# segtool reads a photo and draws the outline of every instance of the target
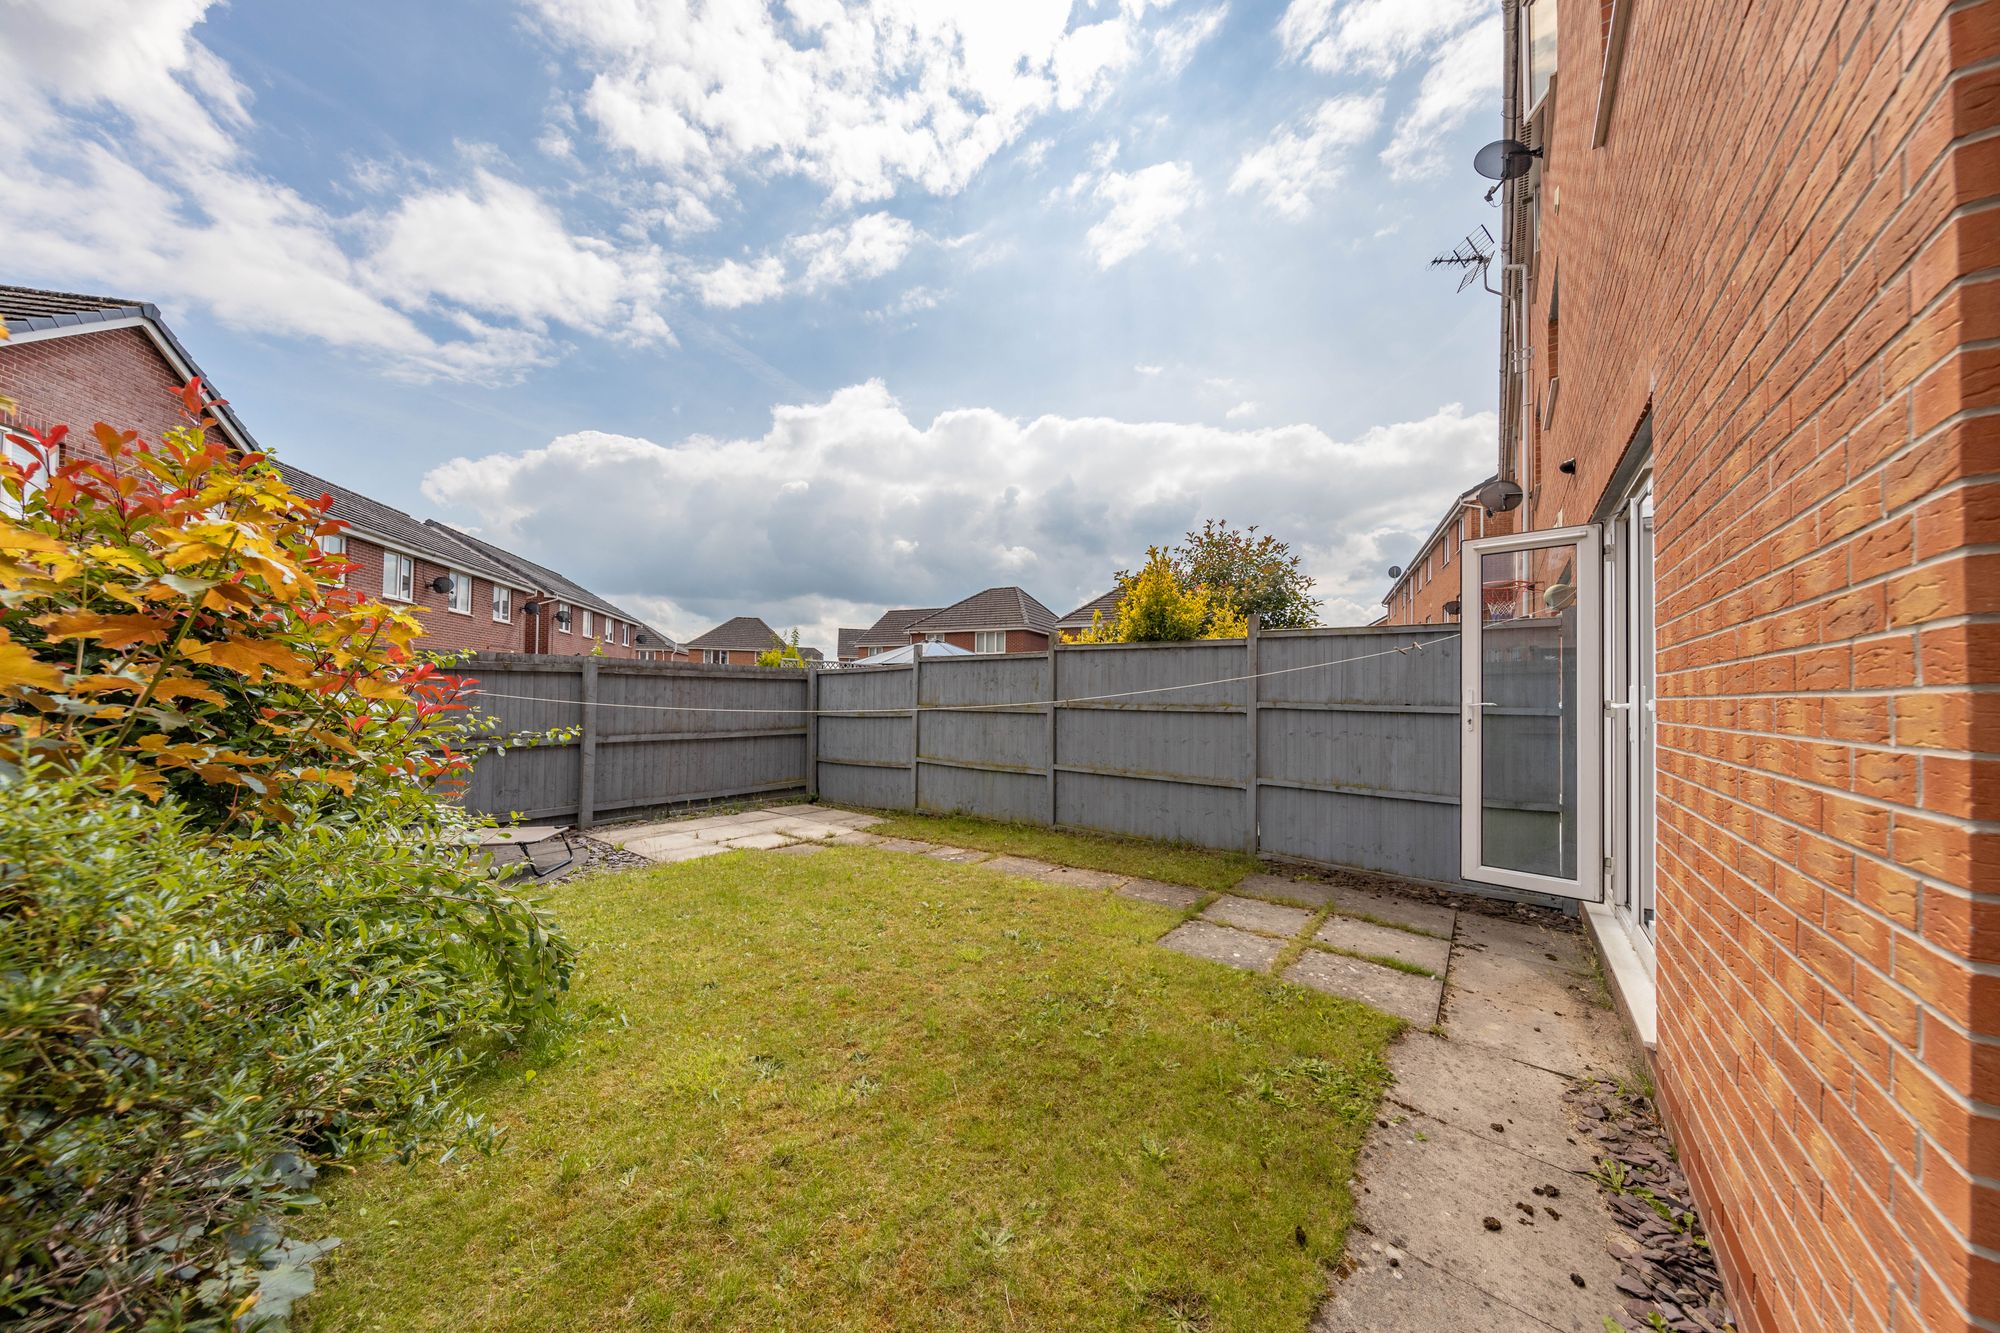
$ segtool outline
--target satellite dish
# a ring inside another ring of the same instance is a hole
[[[1559,583],[1549,587],[1544,591],[1543,600],[1545,606],[1549,611],[1560,612],[1575,604],[1577,591],[1573,584]]]
[[[1399,566],[1391,566],[1388,570],[1388,576],[1393,579],[1402,577],[1403,569]]]
[[[1480,488],[1476,498],[1488,513],[1499,513],[1511,511],[1519,505],[1523,497],[1522,487],[1510,480],[1495,480]]]
[[[1461,601],[1457,599],[1453,599],[1444,603],[1443,609],[1446,614],[1453,616],[1459,615],[1462,607]]]
[[[1533,149],[1516,139],[1502,139],[1488,144],[1478,151],[1474,160],[1474,170],[1484,178],[1499,181],[1512,180],[1527,174],[1531,169],[1535,160],[1543,156],[1542,149]]]

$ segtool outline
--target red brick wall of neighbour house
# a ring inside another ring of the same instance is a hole
[[[425,628],[418,646],[429,651],[521,652],[527,648],[527,632],[521,607],[523,593],[516,589],[511,624],[492,620],[492,583],[475,575],[471,615],[450,611],[447,596],[428,588],[429,581],[450,571],[445,565],[420,556],[414,560],[414,607]],[[383,591],[383,548],[364,537],[349,531],[347,557],[357,567],[348,574],[346,586],[364,598],[389,602]]]
[[[1557,266],[1565,331],[1559,411],[1534,452],[1546,469],[1531,481],[1536,528],[1588,520],[1627,441],[1650,408],[1654,444],[1659,654],[1659,1087],[1744,1324],[1755,1329],[1996,1327],[2000,1302],[2000,691],[2000,275],[2000,1],[1685,0],[1636,9],[1606,145],[1590,148],[1601,41],[1596,7],[1566,6],[1529,330],[1540,330]]]
[[[1404,578],[1392,592],[1388,607],[1387,624],[1453,624],[1458,618],[1445,611],[1445,603],[1461,599],[1463,566],[1460,557],[1463,541],[1514,532],[1516,511],[1487,515],[1476,507],[1464,507],[1454,500],[1454,507],[1461,510],[1454,525],[1443,530],[1435,541],[1420,551],[1410,569],[1420,572]],[[1423,573],[1426,561],[1430,562],[1429,573]]]
[[[43,430],[60,423],[70,427],[68,448],[97,453],[90,429],[99,420],[121,429],[137,429],[146,440],[157,442],[170,428],[186,425],[175,392],[180,386],[180,377],[141,328],[134,327],[17,342],[0,342],[0,394],[18,400],[12,425]]]

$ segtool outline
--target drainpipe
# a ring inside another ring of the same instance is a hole
[[[1498,476],[1522,484],[1524,492],[1523,530],[1530,526],[1525,482],[1516,473],[1525,471],[1526,438],[1523,429],[1528,377],[1525,318],[1527,271],[1525,263],[1514,261],[1521,209],[1520,194],[1525,178],[1517,178],[1502,185],[1502,354],[1499,367],[1500,428]],[[1503,0],[1503,66],[1502,125],[1504,138],[1520,138],[1519,72],[1520,0]],[[1515,466],[1515,448],[1522,449],[1521,468]]]

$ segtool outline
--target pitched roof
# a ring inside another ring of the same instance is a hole
[[[760,618],[752,616],[739,616],[731,619],[690,641],[687,646],[691,649],[754,651],[762,652],[771,648],[779,636]]]
[[[816,647],[807,646],[801,648],[801,656],[807,660],[824,661],[824,651]]]
[[[893,609],[884,613],[873,625],[861,633],[857,642],[862,645],[899,644],[907,641],[909,625],[937,613],[942,609],[935,607]]]
[[[143,320],[163,355],[184,377],[200,377],[213,395],[213,384],[163,320],[157,305],[121,298],[98,296],[0,284],[0,320],[15,338],[31,334],[46,336],[91,332],[97,326],[117,321]],[[232,408],[219,400],[211,405],[226,432],[243,451],[262,451]]]
[[[1056,624],[1056,615],[1017,586],[1003,586],[984,590],[909,625],[906,631],[913,634],[986,629],[1024,628],[1044,633],[1052,633]]]
[[[837,641],[836,656],[838,660],[850,660],[858,655],[858,645],[866,630],[856,627],[839,627],[837,631]]]
[[[375,538],[391,546],[516,587],[528,588],[530,584],[505,566],[457,543],[449,536],[399,510],[274,458],[271,460],[288,486],[302,496],[331,498],[328,514],[349,524],[359,535]]]
[[[1090,628],[1096,614],[1101,613],[1107,621],[1114,617],[1123,598],[1123,589],[1114,587],[1111,591],[1087,602],[1062,617],[1057,623],[1059,628]]]

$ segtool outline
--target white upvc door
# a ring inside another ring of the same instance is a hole
[[[1462,562],[1462,874],[1468,880],[1592,901],[1603,897],[1601,560],[1601,529],[1594,525],[1467,541]]]
[[[1653,508],[1650,476],[1643,476],[1620,502],[1607,525],[1605,564],[1606,603],[1604,625],[1606,705],[1604,805],[1607,831],[1607,897],[1645,967],[1652,969],[1655,928],[1655,755],[1656,741]]]

